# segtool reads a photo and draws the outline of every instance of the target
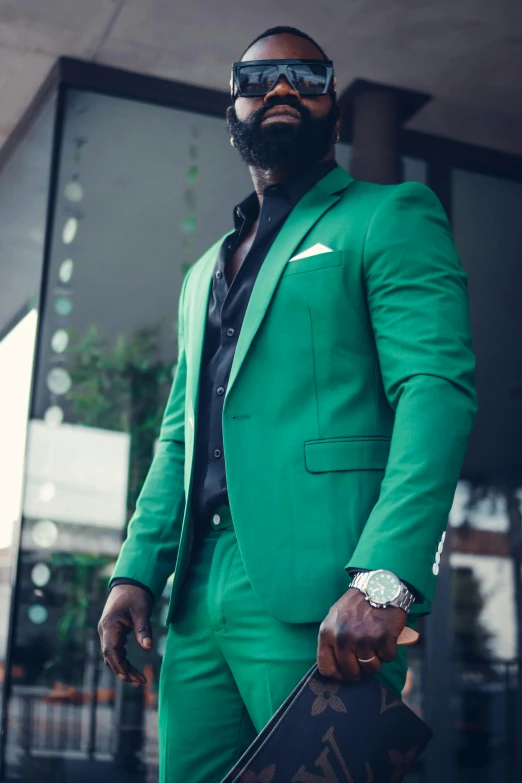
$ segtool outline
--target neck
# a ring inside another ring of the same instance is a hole
[[[263,192],[268,186],[276,184],[298,175],[317,163],[335,159],[335,151],[333,145],[326,155],[320,161],[316,161],[312,164],[307,164],[294,167],[279,167],[272,169],[266,170],[253,167],[249,167],[255,191],[258,197],[260,208],[263,201]]]

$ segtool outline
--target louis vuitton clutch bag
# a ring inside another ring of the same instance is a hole
[[[366,676],[357,683],[343,683],[323,677],[314,665],[305,676],[221,783],[359,783],[399,783],[431,739],[432,733],[428,726],[396,696],[389,691],[373,676]]]

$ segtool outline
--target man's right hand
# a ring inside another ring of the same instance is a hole
[[[152,596],[145,590],[140,587],[129,584],[115,585],[111,590],[98,625],[98,632],[100,637],[102,652],[105,664],[121,679],[138,688],[146,682],[146,677],[127,660],[125,645],[128,634],[133,630],[137,641],[143,649],[148,650],[152,649],[152,633],[150,623],[150,618],[153,602]]]

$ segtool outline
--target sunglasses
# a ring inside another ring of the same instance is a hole
[[[335,79],[332,60],[278,59],[272,60],[263,60],[236,62],[232,63],[232,73],[230,82],[231,94],[234,99],[238,96],[247,97],[258,97],[267,95],[273,88],[281,75],[285,76],[293,88],[302,96],[315,96],[326,94],[330,87],[335,93]]]

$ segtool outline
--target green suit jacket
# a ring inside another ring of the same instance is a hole
[[[389,569],[414,586],[425,599],[413,611],[429,612],[436,584],[433,565],[450,510],[468,438],[476,415],[475,365],[470,336],[466,274],[461,267],[445,213],[433,191],[418,182],[387,186],[353,180],[340,166],[328,174],[303,197],[290,214],[265,259],[254,286],[239,337],[224,402],[223,437],[229,500],[239,546],[252,587],[266,610],[284,622],[320,622],[349,585],[349,568]],[[158,446],[112,577],[129,577],[145,583],[158,598],[174,570],[169,615],[171,619],[186,573],[193,539],[190,507],[200,365],[211,280],[221,238],[187,273],[179,302],[179,355],[177,369],[162,423]],[[319,243],[333,250],[290,261],[293,256]]]

